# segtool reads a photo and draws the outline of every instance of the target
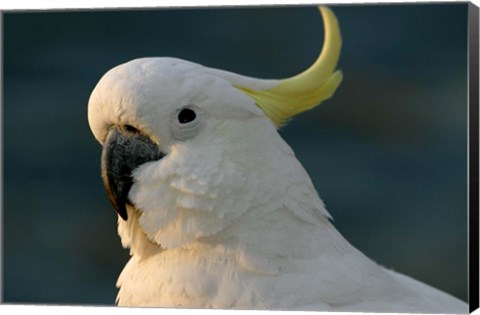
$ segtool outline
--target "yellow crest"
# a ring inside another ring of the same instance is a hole
[[[324,44],[321,52],[319,56],[312,66],[303,72],[295,76],[288,78],[279,80],[279,83],[272,88],[262,90],[249,88],[238,85],[234,85],[239,89],[254,99],[256,103],[275,124],[278,128],[282,126],[293,116],[317,106],[323,101],[331,97],[341,82],[342,80],[342,73],[338,70],[334,72],[339,58],[341,46],[341,37],[337,19],[331,10],[322,6],[318,8],[323,18],[325,33]]]

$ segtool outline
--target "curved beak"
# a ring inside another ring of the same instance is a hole
[[[133,205],[128,197],[129,192],[133,184],[132,171],[141,165],[147,162],[159,160],[165,156],[151,139],[134,128],[122,128],[115,126],[109,131],[103,147],[101,162],[101,176],[109,199],[119,215],[124,220],[128,219],[126,208],[126,204]]]

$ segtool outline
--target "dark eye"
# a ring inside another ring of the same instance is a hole
[[[196,119],[196,114],[193,110],[188,108],[185,108],[181,110],[178,115],[178,121],[182,124],[188,123]]]

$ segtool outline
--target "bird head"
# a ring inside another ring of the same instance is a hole
[[[325,29],[324,46],[318,58],[312,66],[298,75],[284,79],[260,79],[248,77],[175,58],[144,58],[131,61],[111,69],[99,81],[91,95],[88,106],[88,120],[94,136],[103,146],[101,166],[103,182],[110,200],[118,213],[120,226],[134,219],[151,241],[168,248],[181,246],[199,238],[214,235],[240,218],[247,211],[260,206],[265,200],[261,187],[274,186],[281,176],[288,176],[286,161],[276,156],[294,156],[276,131],[293,116],[316,106],[332,96],[342,79],[341,71],[335,71],[339,56],[341,43],[338,23],[333,13],[326,7],[320,7]]]

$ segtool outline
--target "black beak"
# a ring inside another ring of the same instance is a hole
[[[157,144],[153,142],[150,138],[131,126],[121,127],[114,126],[109,132],[103,146],[101,166],[101,172],[103,183],[110,201],[120,216],[124,220],[128,219],[126,208],[127,203],[132,206],[131,202],[128,198],[129,191],[133,184],[132,171],[144,163],[158,160],[165,156],[159,149]]]

